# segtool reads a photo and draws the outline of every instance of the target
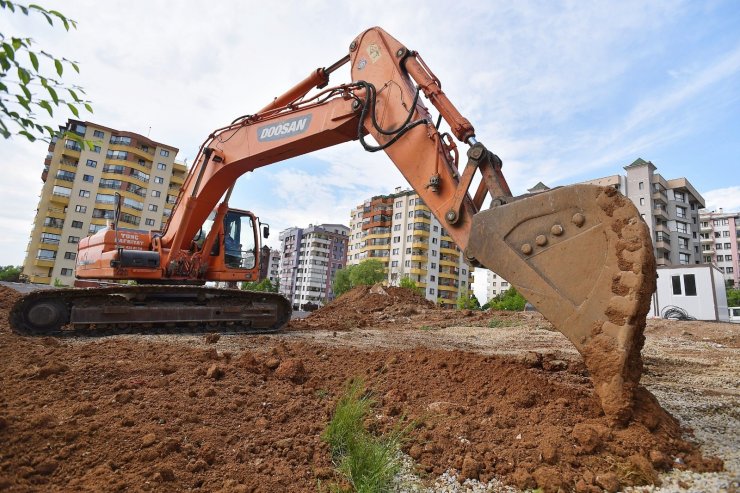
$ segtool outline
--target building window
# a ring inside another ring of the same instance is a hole
[[[146,225],[149,226],[153,226],[155,224],[155,220],[153,219],[146,219],[145,222]]]
[[[674,199],[679,202],[685,202],[685,194],[682,192],[675,192],[674,190]]]
[[[731,250],[731,243],[724,243],[724,246],[725,250]]]
[[[160,149],[160,156],[167,157],[170,155],[169,151],[167,150],[162,149],[161,151]]]
[[[681,253],[679,253],[679,264],[685,265],[689,264],[689,254]]]
[[[433,275],[430,276],[430,281],[433,282],[437,281],[436,280],[436,277]]]
[[[397,201],[395,204],[395,206],[396,208],[400,208],[402,205],[402,201]]]
[[[398,261],[392,261],[391,266],[392,267],[398,267]]]
[[[92,152],[99,153],[100,153],[101,149],[101,147],[96,145],[93,145],[92,150]]]
[[[688,234],[688,228],[686,223],[681,222],[677,221],[676,223],[677,231],[680,233]]]
[[[161,192],[160,191],[152,190],[151,194],[153,198],[154,197],[159,197],[161,196]]]
[[[164,183],[164,179],[161,177],[155,177],[154,182],[157,184],[162,184]]]
[[[401,229],[401,225],[399,224],[395,225],[394,226],[394,231],[400,231]]]
[[[725,257],[725,261],[731,262],[732,260],[732,256],[730,255],[726,255]]]
[[[151,211],[156,212],[158,210],[158,206],[155,204],[149,204],[148,206],[148,210]]]
[[[645,200],[644,198],[640,198],[639,200],[639,204],[642,206],[646,205],[645,204]]]
[[[467,270],[463,268],[462,270],[462,274],[465,275],[467,274]]]
[[[80,190],[79,192],[79,196],[85,198],[89,198],[90,196],[90,191],[86,190]]]
[[[84,224],[80,221],[72,221],[71,226],[73,227],[71,228],[81,229],[83,225]]]
[[[87,208],[87,206],[78,205],[76,206],[75,207],[75,212],[84,213],[86,212]]]
[[[99,130],[94,130],[93,136],[96,138],[104,138],[104,132]]]
[[[68,239],[68,243],[79,243],[80,238],[76,236],[69,236]]]
[[[431,250],[431,253],[433,257],[436,257],[437,255],[437,251],[435,250]]]
[[[435,289],[433,288],[429,288],[429,294],[430,294],[434,295],[435,293]]]
[[[166,170],[166,168],[167,168],[165,163],[161,163],[161,162],[157,164],[157,169],[160,170]]]
[[[84,175],[83,176],[83,181],[88,182],[92,182],[94,181],[94,177],[92,175],[88,175],[86,174]]]
[[[684,282],[685,296],[696,296],[697,294],[695,278],[695,274],[685,274],[683,277]]]
[[[643,190],[644,188],[644,182],[642,181],[640,181],[638,185],[639,190]]]
[[[729,274],[735,273],[734,272],[733,267],[727,267],[726,269],[726,273]]]
[[[87,166],[94,168],[97,166],[97,161],[89,159],[88,159],[86,163]]]
[[[52,250],[43,249],[39,249],[37,253],[37,257],[35,258],[42,260],[52,260],[56,258],[56,251]]]
[[[431,263],[431,267],[432,269],[436,269],[437,268],[437,264],[435,263]]]
[[[686,208],[684,207],[677,206],[676,209],[676,214],[678,218],[686,218]]]
[[[70,276],[73,274],[73,270],[70,268],[62,268],[61,271],[61,275],[64,276]]]

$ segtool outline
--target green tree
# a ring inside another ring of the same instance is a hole
[[[81,87],[65,83],[60,80],[67,65],[79,74],[79,66],[76,62],[63,57],[59,58],[45,51],[35,49],[33,39],[26,37],[14,37],[0,33],[0,135],[7,139],[15,135],[21,135],[32,141],[39,139],[50,140],[58,131],[51,126],[40,121],[39,114],[48,113],[49,117],[53,117],[55,108],[66,107],[78,118],[83,107],[92,114],[92,108],[88,101],[81,98],[80,94],[86,94]],[[15,13],[20,12],[25,15],[36,14],[44,17],[51,26],[56,22],[61,23],[65,29],[76,28],[76,22],[55,10],[47,10],[37,5],[25,5],[7,0],[0,0],[0,8],[5,12]],[[33,89],[39,89],[41,94],[35,93]]]
[[[267,277],[261,281],[257,282],[246,282],[242,283],[241,289],[250,291],[273,292],[278,292],[278,286],[274,284]]]
[[[383,263],[374,259],[367,259],[352,267],[349,274],[351,286],[354,287],[362,285],[373,285],[386,279],[386,276]]]
[[[740,289],[727,289],[727,303],[729,307],[733,307],[740,306]]]
[[[0,266],[0,281],[15,282],[19,282],[22,269],[20,266],[15,266],[10,265],[6,266]]]
[[[415,291],[420,294],[423,294],[423,290],[419,287],[416,282],[407,275],[402,278],[399,283],[399,287],[409,289]]]
[[[508,290],[489,301],[484,307],[487,307],[495,310],[518,311],[522,311],[524,308],[526,303],[526,299],[518,293],[512,285]]]
[[[349,266],[336,272],[332,286],[333,293],[337,297],[355,287],[362,285],[373,285],[386,279],[383,263],[374,259],[367,259],[355,265]]]
[[[346,268],[336,271],[332,286],[333,294],[334,292],[335,297],[338,297],[351,289],[350,273],[353,266],[347,266]]]
[[[480,309],[480,304],[476,296],[472,294],[467,290],[461,290],[456,303],[458,309],[464,309],[475,310]]]

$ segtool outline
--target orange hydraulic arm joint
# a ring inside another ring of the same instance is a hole
[[[469,241],[472,216],[480,211],[486,196],[490,194],[495,203],[505,203],[513,196],[501,171],[501,160],[475,139],[475,131],[472,125],[454,106],[443,91],[439,80],[431,71],[417,52],[408,49],[382,29],[375,27],[360,34],[350,45],[353,81],[363,81],[374,87],[373,93],[365,97],[375,97],[373,111],[363,122],[366,131],[375,138],[426,204],[445,227],[461,249],[465,250]],[[463,169],[458,169],[457,147],[448,133],[441,134],[432,123],[431,115],[417,97],[419,92],[423,93],[449,125],[456,139],[471,146],[467,154],[468,160]],[[425,124],[406,130],[406,135],[389,145],[390,139],[381,127],[399,128],[410,121],[406,118],[408,111],[414,111],[414,117],[427,120]],[[476,171],[480,169],[482,179],[472,198],[468,193]]]
[[[440,81],[431,71],[417,52],[401,48],[397,54],[401,59],[401,64],[450,126],[452,132],[456,138],[463,142],[468,143],[471,147],[468,152],[468,161],[456,191],[455,200],[452,207],[445,215],[445,220],[451,224],[455,224],[458,220],[463,199],[469,189],[476,169],[480,169],[483,177],[474,197],[473,202],[477,209],[481,208],[486,192],[490,192],[492,197],[499,204],[505,203],[505,198],[513,196],[501,171],[502,162],[498,156],[489,151],[475,139],[475,131],[469,120],[461,115],[442,90]]]

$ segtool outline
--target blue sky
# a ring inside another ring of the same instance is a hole
[[[556,2],[469,1],[463,6],[441,1],[415,2],[332,2],[326,1],[244,2],[142,1],[45,1],[79,22],[76,32],[50,28],[44,20],[0,13],[0,33],[31,35],[39,48],[79,61],[81,74],[70,80],[85,87],[96,111],[84,118],[113,128],[137,132],[180,149],[179,159],[191,162],[199,145],[212,130],[245,113],[254,112],[317,67],[329,65],[346,54],[349,41],[366,28],[377,24],[421,55],[440,79],[449,97],[476,127],[478,139],[503,158],[505,173],[516,195],[540,181],[553,187],[618,173],[637,157],[653,161],[664,178],[687,177],[713,208],[740,209],[740,7],[736,1],[686,2],[682,1]],[[239,180],[231,205],[253,210],[277,230],[323,222],[349,222],[349,209],[371,195],[389,192],[406,182],[384,155],[365,153],[356,141],[259,170]],[[5,234],[0,239],[0,264],[21,264],[36,207],[46,145],[15,140],[0,142],[4,179],[0,186],[0,220]],[[347,69],[333,75],[332,82],[348,82]],[[63,123],[70,114],[60,113],[54,124]]]

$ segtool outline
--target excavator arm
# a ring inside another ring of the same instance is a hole
[[[206,258],[208,252],[195,249],[192,239],[215,208],[223,213],[235,182],[242,175],[257,168],[355,139],[369,152],[384,151],[461,248],[469,262],[493,270],[513,284],[582,353],[606,414],[618,424],[631,418],[633,395],[639,383],[645,318],[655,284],[655,268],[649,232],[632,203],[612,189],[583,185],[560,188],[528,197],[513,197],[502,173],[502,161],[476,139],[475,130],[448,99],[439,80],[416,53],[376,26],[363,32],[351,42],[348,54],[330,67],[319,69],[255,114],[246,115],[213,132],[203,144],[182,189],[165,231],[152,238],[150,250],[159,254],[162,279],[203,279],[203,270],[189,272],[193,257]],[[352,82],[327,88],[330,73],[349,63]],[[452,132],[443,134],[422,99],[428,100]],[[459,145],[467,146],[465,164],[460,163]],[[477,172],[481,174],[476,190],[471,190]],[[491,208],[482,211],[486,198],[490,198]]]

